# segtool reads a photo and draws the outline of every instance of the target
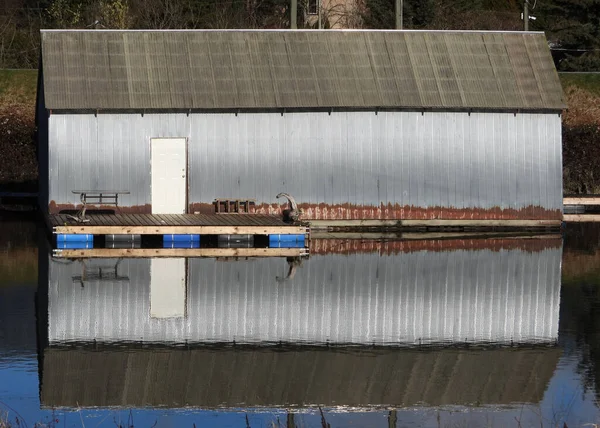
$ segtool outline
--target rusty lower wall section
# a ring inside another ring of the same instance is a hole
[[[428,207],[403,206],[391,204],[376,206],[369,206],[346,204],[306,204],[300,203],[301,220],[434,220],[438,219],[455,220],[562,220],[562,210],[550,210],[537,206],[529,206],[518,210],[514,209],[497,207],[488,209],[474,208]],[[151,214],[152,208],[150,204],[131,206],[91,206],[87,209],[97,209],[108,210],[123,213],[134,213]],[[257,204],[252,207],[250,212],[258,214],[280,215],[289,208],[287,204]],[[215,214],[215,206],[211,203],[189,203],[188,208],[188,213]],[[74,204],[61,204],[51,201],[48,206],[49,213],[57,214],[63,211],[71,211],[76,210],[81,206]]]
[[[548,249],[556,249],[562,247],[562,239],[553,235],[552,237],[529,238],[525,239],[521,237],[510,238],[460,239],[436,239],[414,240],[386,240],[354,239],[310,239],[310,255],[335,254],[345,254],[376,253],[382,255],[392,255],[422,251],[432,252],[462,250],[480,250],[485,249],[493,251],[512,250],[517,249],[528,253],[538,252]]]
[[[382,204],[378,206],[370,206],[347,204],[313,204],[299,203],[298,206],[301,211],[301,220],[433,220],[437,219],[458,220],[562,220],[562,211],[545,209],[538,206],[528,206],[521,209],[515,209],[495,207],[490,209],[472,208],[434,207],[401,206],[397,204]],[[252,208],[252,212],[259,214],[280,215],[289,208],[287,204],[257,204]],[[189,212],[214,213],[214,205],[204,203],[192,203],[189,207]]]

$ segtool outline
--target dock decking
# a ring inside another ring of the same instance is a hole
[[[77,258],[121,258],[125,257],[130,258],[165,257],[202,257],[225,258],[243,258],[266,257],[303,257],[308,255],[308,250],[305,248],[206,248],[184,249],[155,249],[147,248],[125,249],[116,249],[99,248],[95,249],[54,249],[53,252],[54,257],[74,259]]]
[[[237,234],[260,235],[283,234],[304,234],[309,233],[307,227],[285,223],[277,216],[253,214],[217,214],[213,215],[195,214],[162,215],[152,214],[103,214],[89,213],[85,216],[90,221],[85,223],[78,223],[65,214],[48,214],[46,220],[51,231],[55,234],[84,234],[103,235],[118,234],[143,235],[166,234],[193,234],[206,235]]]

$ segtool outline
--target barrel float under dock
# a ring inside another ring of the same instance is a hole
[[[93,234],[58,234],[56,235],[57,243],[66,242],[93,242],[94,236]]]
[[[163,242],[191,242],[189,241],[199,242],[200,240],[200,235],[198,234],[164,234],[163,237]]]
[[[92,249],[93,247],[93,241],[74,241],[66,242],[62,241],[64,242],[57,242],[57,249]]]
[[[200,248],[200,235],[196,234],[164,234],[163,237],[163,248]]]
[[[269,236],[269,247],[274,248],[300,248],[305,246],[305,242],[306,238],[304,234],[274,234]]]

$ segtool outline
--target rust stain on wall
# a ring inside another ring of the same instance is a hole
[[[310,204],[302,203],[298,205],[302,211],[301,220],[362,220],[366,219],[389,220],[432,220],[436,219],[459,220],[522,220],[526,219],[555,220],[562,220],[562,210],[550,210],[537,206],[530,206],[519,209],[504,208],[496,207],[487,209],[475,208],[429,207],[402,206],[397,204],[382,204],[378,206],[367,206],[348,204]],[[256,205],[254,209],[256,213],[278,215],[285,209],[288,209],[287,205],[269,204]]]
[[[426,207],[404,206],[396,204],[382,204],[378,206],[371,206],[348,204],[314,204],[302,203],[298,205],[302,212],[301,220],[432,220],[436,219],[461,220],[562,220],[562,211],[546,209],[538,206],[530,206],[518,209],[496,207],[487,209],[477,208]],[[288,204],[268,204],[264,203],[251,206],[250,213],[273,215],[282,215],[283,211],[289,209]],[[147,214],[151,213],[151,204],[132,206],[120,206],[115,210],[115,206],[91,206],[87,209],[105,209],[123,213],[140,213]],[[215,207],[213,203],[201,203],[195,202],[188,205],[188,213],[215,214]],[[50,201],[48,208],[50,213],[56,214],[64,210],[79,210],[80,204],[58,204],[54,201]]]
[[[86,212],[94,213],[94,210],[111,211],[115,212],[117,214],[151,214],[152,209],[150,204],[129,206],[120,206],[116,207],[113,205],[99,205],[89,204]],[[51,214],[58,214],[65,211],[77,211],[83,206],[80,204],[57,204],[53,199],[48,206],[48,212]]]
[[[381,255],[393,255],[403,253],[409,253],[421,251],[429,251],[436,252],[462,250],[480,250],[485,249],[493,251],[512,250],[517,249],[526,252],[538,252],[548,249],[560,248],[562,244],[562,238],[556,237],[525,239],[518,237],[512,238],[458,239],[403,240],[380,240],[342,239],[310,239],[310,255],[343,254],[377,253]]]

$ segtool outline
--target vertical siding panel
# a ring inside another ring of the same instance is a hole
[[[508,116],[507,125],[505,136],[506,151],[507,157],[506,161],[507,163],[506,167],[508,172],[506,199],[504,203],[507,208],[513,209],[517,209],[517,181],[518,173],[517,162],[518,158],[517,154],[518,144],[518,140],[516,136],[516,118]]]
[[[290,193],[301,203],[351,204],[371,206],[373,215],[381,204],[394,204],[424,207],[488,208],[498,206],[520,209],[535,203],[549,209],[562,209],[562,188],[560,119],[559,115],[494,113],[465,113],[375,112],[332,112],[334,113],[235,114],[141,114],[52,115],[49,119],[50,152],[48,157],[50,198],[60,204],[77,204],[77,196],[70,193],[75,187],[105,187],[132,191],[122,201],[124,207],[150,204],[150,139],[154,137],[189,137],[189,202],[211,203],[217,197],[254,197],[258,203],[282,203],[274,198],[281,190]],[[341,211],[326,215],[340,216]]]
[[[402,185],[403,192],[402,197],[402,206],[418,205],[418,188],[417,183],[418,167],[416,155],[418,151],[416,146],[420,143],[421,130],[419,129],[418,118],[418,113],[412,112],[402,116],[402,134],[400,139],[402,146]]]

